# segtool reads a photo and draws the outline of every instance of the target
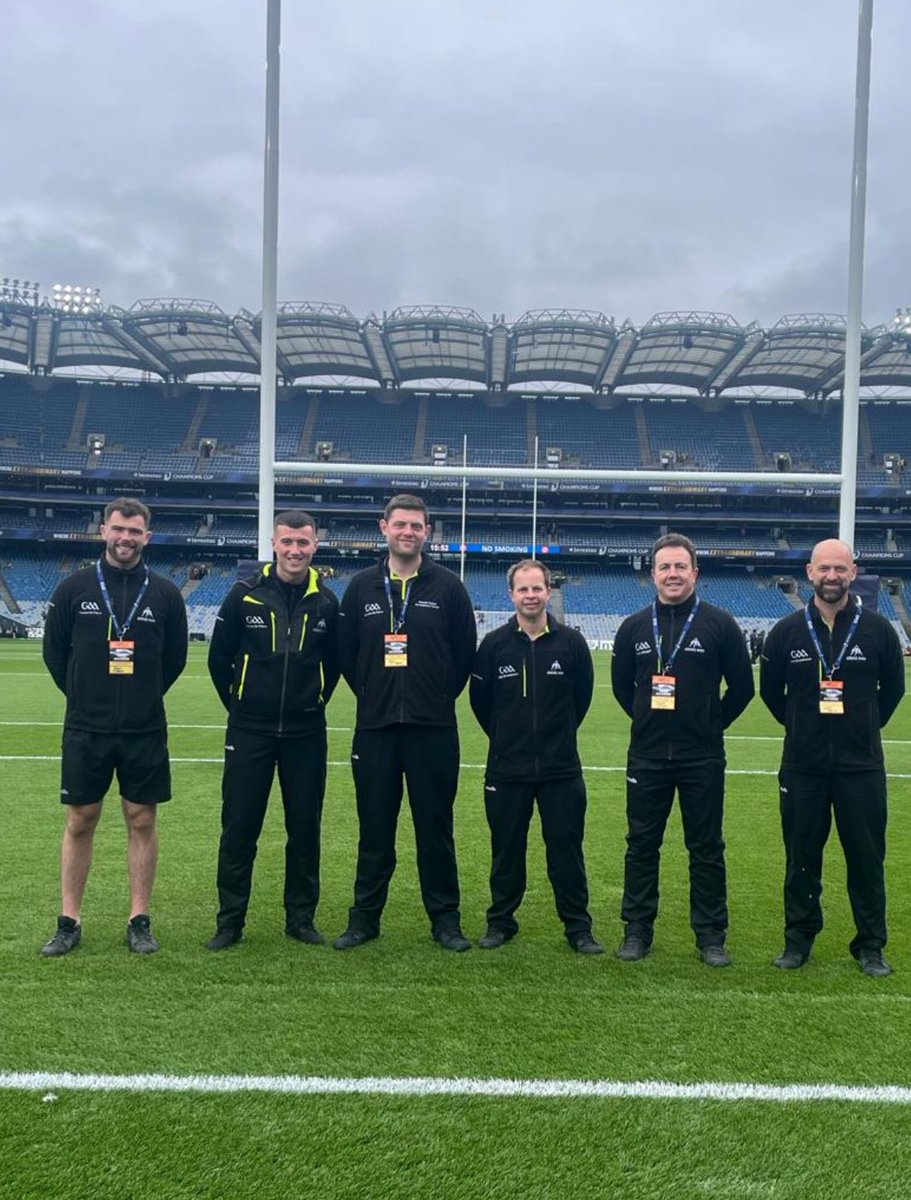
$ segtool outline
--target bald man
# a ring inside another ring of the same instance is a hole
[[[784,894],[786,946],[773,965],[784,970],[802,968],[823,925],[821,904],[823,852],[833,817],[847,863],[847,887],[857,933],[849,947],[864,974],[878,978],[893,973],[883,951],[887,938],[884,870],[886,822],[886,778],[880,730],[893,714],[905,691],[903,656],[897,634],[887,619],[865,608],[849,589],[858,572],[850,546],[831,538],[816,545],[805,571],[815,593],[807,607],[779,621],[766,638],[761,657],[760,693],[766,706],[786,731],[779,778],[782,827],[786,856]]]

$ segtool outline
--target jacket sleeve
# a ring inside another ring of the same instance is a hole
[[[43,660],[55,684],[61,692],[66,692],[67,671],[72,635],[72,615],[61,586],[55,590],[50,602],[45,623],[43,643]]]
[[[574,698],[576,721],[577,728],[581,725],[590,707],[594,689],[594,669],[592,657],[588,644],[583,636],[579,634],[576,640],[576,659],[574,675]]]
[[[328,704],[337,686],[340,674],[337,633],[339,604],[337,599],[333,593],[329,592],[331,606],[328,622],[328,628],[323,651],[322,665],[323,671],[323,698],[324,704]]]
[[[629,620],[622,622],[615,639],[611,665],[611,684],[615,698],[627,715],[632,719],[636,682],[636,665],[633,641]]]
[[[776,626],[765,638],[760,659],[760,695],[768,710],[779,724],[785,725],[787,705],[785,661],[780,647],[781,635]]]
[[[453,590],[450,630],[454,696],[458,697],[464,689],[471,673],[477,647],[477,630],[475,614],[469,595],[461,582],[456,581],[456,586]]]
[[[884,626],[886,644],[883,649],[883,660],[877,697],[881,727],[886,725],[894,713],[905,692],[905,677],[904,662],[900,643],[895,630],[889,625]]]
[[[356,583],[353,579],[348,585],[341,601],[336,624],[336,640],[339,670],[353,693],[357,696],[357,682],[356,675],[359,647],[359,608]]]
[[[172,596],[172,602],[168,616],[162,653],[162,676],[163,694],[167,692],[185,668],[188,652],[188,624],[185,602],[179,591],[175,586]]]
[[[725,630],[722,663],[722,673],[727,686],[721,701],[721,708],[723,728],[727,729],[745,710],[755,694],[755,686],[749,652],[744,638],[734,619],[729,617],[725,621]]]
[[[490,634],[483,639],[475,657],[470,677],[469,692],[470,704],[475,717],[486,735],[490,733],[493,698],[492,688],[493,682],[491,674],[492,666],[492,656],[490,652]]]
[[[236,596],[236,591],[233,587],[222,604],[216,619],[208,654],[208,670],[214,686],[226,710],[230,710],[235,659],[241,642],[243,626],[238,619]]]

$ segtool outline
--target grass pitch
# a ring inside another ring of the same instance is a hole
[[[852,928],[844,887],[844,864],[834,834],[827,858],[824,929],[807,969],[787,974],[769,967],[782,942],[782,864],[775,775],[780,733],[757,699],[728,736],[727,830],[733,969],[712,972],[698,961],[688,923],[687,872],[678,817],[672,816],[662,862],[662,898],[654,954],[640,965],[577,957],[566,948],[547,881],[537,821],[532,831],[527,895],[516,940],[497,952],[448,955],[432,942],[419,897],[407,803],[400,826],[399,863],[379,940],[346,955],[283,937],[281,807],[275,794],[260,846],[246,941],[217,956],[202,947],[214,929],[223,712],[208,679],[200,647],[169,698],[175,799],[160,812],[161,858],[153,917],[163,950],[148,960],[127,954],[125,837],[117,800],[108,800],[83,911],[84,945],[64,960],[41,960],[36,952],[55,927],[62,809],[57,800],[62,699],[44,672],[37,643],[0,644],[0,1070],[125,1074],[586,1080],[911,1085],[911,898],[908,885],[911,850],[911,706],[903,705],[886,732],[890,774],[889,898],[891,979],[864,978],[847,952]],[[902,1197],[911,1173],[907,1106],[876,1103],[424,1096],[113,1093],[0,1089],[0,1197],[116,1198],[463,1197],[785,1198]],[[580,739],[589,790],[587,857],[595,928],[611,950],[618,940],[625,825],[623,765],[628,724],[610,697],[607,655],[597,657],[598,689]],[[354,704],[343,684],[329,709],[331,763],[323,830],[323,896],[317,923],[331,937],[344,929],[352,889],[357,831],[348,760]],[[457,835],[466,933],[483,933],[489,854],[481,788],[484,741],[464,703]]]

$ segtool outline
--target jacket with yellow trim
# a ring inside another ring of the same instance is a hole
[[[325,725],[325,708],[339,679],[336,631],[338,600],[310,566],[308,583],[295,590],[290,612],[285,588],[274,575],[274,564],[269,564],[252,579],[234,584],[217,616],[208,654],[209,674],[229,716],[229,724],[257,732],[292,736],[310,732]]]

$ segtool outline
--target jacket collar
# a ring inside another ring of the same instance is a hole
[[[688,616],[696,601],[697,594],[695,589],[691,596],[684,601],[676,604],[666,604],[656,595],[656,602],[659,615],[675,613],[684,617]]]

